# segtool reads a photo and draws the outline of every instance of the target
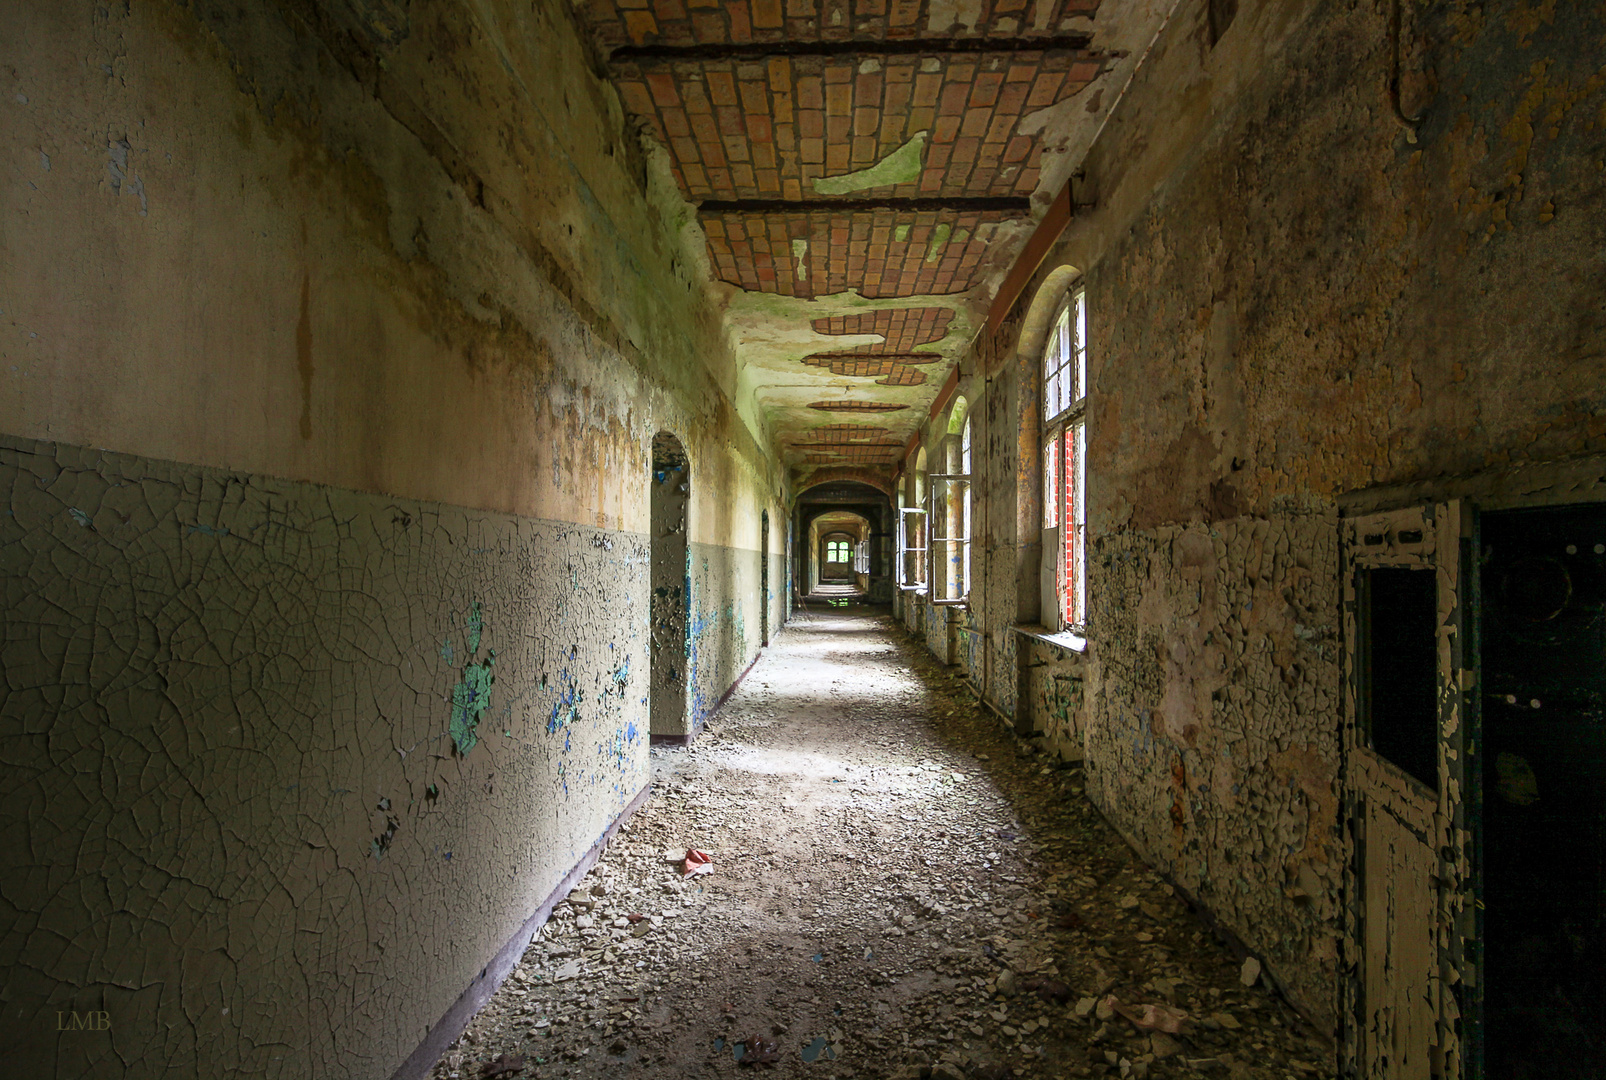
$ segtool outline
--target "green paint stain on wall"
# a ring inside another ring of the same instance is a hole
[[[840,195],[876,187],[914,182],[921,174],[927,131],[917,133],[907,142],[871,167],[839,176],[815,178],[812,183],[816,193],[824,195]]]
[[[494,674],[495,650],[490,650],[485,661],[466,664],[452,692],[452,706],[449,733],[460,755],[466,755],[478,742],[477,725],[490,703]],[[483,621],[480,606],[476,601],[467,622],[469,636],[468,655],[471,659],[478,651],[482,639]]]
[[[894,233],[894,242],[903,243],[907,241],[911,226],[907,224],[896,226]]]
[[[936,226],[929,242],[924,262],[930,263],[938,260],[952,233],[952,227],[945,222]]]

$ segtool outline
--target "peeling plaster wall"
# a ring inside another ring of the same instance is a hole
[[[761,559],[759,550],[699,543],[691,545],[690,554],[693,605],[688,630],[689,677],[688,694],[688,719],[694,731],[718,708],[728,691],[756,657],[759,649],[759,612],[754,601],[760,594]]]
[[[288,0],[219,7],[153,3],[9,5],[0,10],[0,475],[9,499],[0,529],[7,592],[0,740],[11,777],[0,820],[12,872],[0,886],[0,963],[8,1061],[36,1076],[389,1076],[646,781],[649,474],[653,431],[680,432],[693,468],[693,715],[700,721],[758,651],[760,511],[782,520],[789,493],[758,408],[743,400],[717,302],[684,245],[684,205],[651,174],[609,86],[595,78],[562,3]],[[111,1031],[82,1043],[56,1035],[54,1009],[107,1009]],[[784,566],[785,540],[772,534],[771,566]]]
[[[1336,494],[1358,488],[1598,450],[1606,439],[1606,308],[1601,307],[1606,211],[1606,6],[1510,4],[1407,6],[1404,109],[1427,116],[1414,145],[1389,115],[1387,5],[1247,4],[1214,51],[1199,17],[1173,23],[1112,137],[1090,157],[1090,176],[1109,208],[1066,247],[1087,252],[1094,404],[1090,422],[1091,621],[1097,642],[1087,681],[1089,789],[1115,823],[1268,961],[1271,972],[1315,1017],[1334,1021],[1339,970],[1338,738],[1341,704]],[[1195,131],[1193,147],[1140,138],[1138,127]],[[1164,173],[1153,196],[1134,184]]]
[[[1095,801],[1156,864],[1262,955],[1297,998],[1329,1018],[1337,977],[1337,899],[1344,869],[1338,831],[1338,717],[1342,696],[1336,513],[1329,511],[1115,533],[1100,540],[1091,559],[1097,585],[1090,598],[1090,625],[1097,628],[1097,660],[1087,666],[1083,689],[1088,788]]]
[[[1600,452],[1606,430],[1606,6],[1598,3],[1403,3],[1403,112],[1424,115],[1414,143],[1395,120],[1388,96],[1390,4],[1245,0],[1220,43],[1211,43],[1204,4],[1181,4],[1088,157],[1077,200],[1088,200],[1035,281],[1066,265],[1084,268],[1090,311],[1089,517],[1090,651],[1080,658],[1031,642],[1018,680],[1003,643],[1029,642],[1007,626],[1034,622],[1036,493],[1035,356],[1015,350],[1031,287],[1001,328],[976,340],[975,362],[996,392],[1016,382],[1017,402],[989,407],[986,592],[976,603],[993,636],[986,696],[1026,734],[1081,735],[1092,797],[1138,848],[1266,961],[1268,974],[1317,1021],[1336,1027],[1341,975],[1339,756],[1342,690],[1337,498],[1348,491]],[[1045,676],[1080,674],[1080,706],[1056,702]]]
[[[1093,403],[1089,453],[1091,618],[1095,647],[1087,678],[1089,789],[1119,827],[1268,961],[1270,971],[1315,1017],[1335,1022],[1339,963],[1338,731],[1342,712],[1336,495],[1358,488],[1598,450],[1606,441],[1606,317],[1600,285],[1606,274],[1606,4],[1406,5],[1404,109],[1426,115],[1416,144],[1389,116],[1387,5],[1243,4],[1230,31],[1212,51],[1201,13],[1174,21],[1108,141],[1089,158],[1089,178],[1108,208],[1066,245],[1072,260],[1088,266]],[[1164,170],[1154,195],[1139,185]]]

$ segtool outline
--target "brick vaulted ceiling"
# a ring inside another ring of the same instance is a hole
[[[627,111],[662,149],[680,194],[695,208],[710,275],[719,283],[744,380],[755,391],[800,486],[844,468],[889,472],[978,327],[1001,279],[1117,95],[1107,84],[1124,79],[1174,0],[576,0],[579,11]]]

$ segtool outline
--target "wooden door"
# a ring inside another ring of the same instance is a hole
[[[1459,503],[1450,502],[1346,519],[1344,526],[1345,584],[1344,609],[1348,671],[1343,749],[1346,813],[1351,851],[1346,893],[1347,1023],[1344,1042],[1345,1072],[1365,1080],[1422,1080],[1461,1076],[1459,992],[1469,891],[1468,840],[1464,817],[1464,737],[1474,673],[1468,658],[1466,623],[1471,607],[1463,575],[1471,545],[1469,510]]]

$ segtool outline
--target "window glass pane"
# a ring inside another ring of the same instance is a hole
[[[1077,585],[1071,617],[1077,626],[1085,625],[1087,615],[1086,534],[1087,512],[1086,485],[1086,424],[1077,424],[1073,430],[1075,451],[1073,473],[1066,481],[1073,486],[1075,510],[1073,536],[1074,548],[1071,554],[1074,576]]]
[[[1058,439],[1052,439],[1045,445],[1043,454],[1044,476],[1043,509],[1043,528],[1053,528],[1058,524],[1059,473]]]
[[[1059,356],[1058,360],[1061,370],[1059,385],[1060,398],[1057,404],[1057,413],[1069,408],[1077,394],[1073,381],[1074,373],[1070,363],[1074,350],[1071,328],[1071,311],[1068,307],[1062,317],[1062,330],[1059,336]]]
[[[965,483],[961,511],[962,530],[961,535],[963,540],[962,557],[961,588],[964,595],[968,596],[970,589],[970,555],[971,517],[970,484]]]
[[[1078,610],[1077,597],[1080,585],[1076,555],[1076,524],[1081,516],[1076,481],[1080,461],[1077,436],[1079,429],[1074,427],[1066,430],[1062,436],[1063,456],[1065,467],[1062,485],[1064,496],[1060,519],[1065,523],[1062,531],[1063,559],[1063,590],[1061,611],[1065,622],[1074,622]]]
[[[1087,346],[1086,329],[1086,301],[1085,292],[1078,292],[1073,301],[1076,313],[1076,320],[1073,339],[1074,345],[1074,374],[1075,388],[1074,395],[1077,401],[1087,394],[1086,359]]]

